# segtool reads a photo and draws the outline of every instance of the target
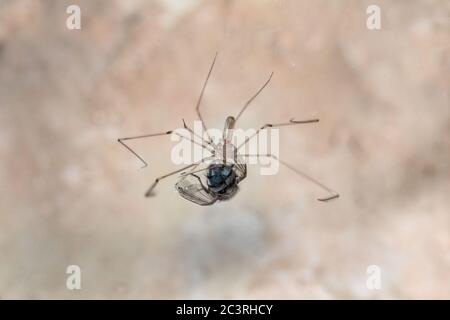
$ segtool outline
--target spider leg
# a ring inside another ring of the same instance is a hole
[[[236,123],[237,121],[246,109],[250,104],[263,90],[268,84],[270,81],[274,73],[272,71],[268,79],[258,91],[248,100],[235,118]]]
[[[159,182],[160,181],[175,174],[179,173],[187,169],[196,167],[201,163],[213,157],[207,157],[200,160],[189,165],[166,174],[156,178],[154,182],[150,187],[146,193],[145,195],[146,197],[150,197],[152,196],[152,192]]]
[[[207,135],[209,141],[211,142],[212,140],[208,132],[206,127],[205,122],[200,111],[200,107],[203,96],[206,86],[208,82],[214,66],[218,53],[216,52],[205,81],[201,90],[200,95],[197,101],[196,108],[196,112],[202,124],[202,126]]]
[[[200,111],[200,107],[204,92],[205,89],[213,69],[218,53],[216,51],[213,61],[211,65],[206,79],[201,90],[201,92],[196,105],[196,112],[208,137],[209,142],[206,143],[210,146],[212,140],[208,132],[203,118]],[[140,160],[143,164],[142,168],[148,166],[147,162],[136,152],[129,146],[123,141],[127,140],[138,139],[142,138],[158,136],[171,134],[174,130],[170,130],[170,131],[159,133],[138,136],[122,138],[119,138],[118,141],[121,144]],[[187,127],[183,119],[184,126],[189,132],[194,133],[191,129]],[[194,143],[199,144],[199,143],[192,139],[188,139]],[[210,151],[204,144],[200,144],[204,148]],[[185,139],[187,139],[186,137],[179,135],[181,134],[174,133]]]
[[[118,141],[121,144],[139,159],[143,164],[142,168],[148,166],[147,162],[136,152],[128,145],[123,141],[138,139],[153,137],[166,135],[175,134],[183,139],[189,140],[190,141],[198,145],[212,153],[214,153],[214,151],[210,149],[205,145],[196,141],[191,137],[188,138],[173,130],[168,130],[170,131],[163,132],[144,135],[135,136],[131,137],[119,138]]]
[[[254,134],[246,138],[244,142],[237,147],[236,150],[238,150],[242,147],[246,145],[252,138],[258,135],[260,131],[268,128],[272,128],[302,124],[319,122],[319,119],[301,120],[294,120],[294,118],[288,122],[284,123],[272,124],[269,123],[264,125],[257,130]]]
[[[276,156],[271,154],[242,154],[242,156],[247,157],[255,156],[258,157],[270,157],[278,161],[283,165],[294,172],[301,176],[305,179],[311,182],[329,193],[330,195],[326,197],[318,198],[317,200],[324,202],[334,199],[338,198],[339,194],[322,183],[303,172],[299,170],[290,164],[285,162],[281,160]]]
[[[215,148],[214,147],[210,141],[206,140],[202,137],[196,133],[187,125],[184,119],[182,119],[183,123],[183,127],[187,130],[194,136],[198,138],[204,143],[205,143],[213,148]]]

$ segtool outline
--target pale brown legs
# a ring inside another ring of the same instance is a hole
[[[328,192],[329,194],[327,197],[323,197],[316,199],[323,202],[338,198],[339,194],[322,183],[303,172],[299,170],[290,164],[287,163],[281,160],[277,157],[271,154],[244,154],[240,156],[247,157],[270,157],[278,161],[283,165],[304,178],[305,179],[316,185],[322,189]]]

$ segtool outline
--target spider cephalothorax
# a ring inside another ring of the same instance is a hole
[[[247,144],[249,140],[258,135],[261,130],[278,127],[318,122],[318,119],[297,121],[292,118],[289,122],[274,124],[264,124],[251,136],[245,139],[243,143],[237,147],[232,144],[233,130],[237,121],[249,105],[267,85],[271,79],[273,73],[260,89],[247,101],[236,117],[228,116],[225,122],[222,138],[218,143],[213,143],[200,112],[200,106],[205,88],[215,63],[217,55],[216,54],[201,91],[196,107],[196,112],[206,133],[206,138],[195,134],[183,121],[184,128],[203,141],[198,143],[193,137],[187,138],[172,130],[151,134],[117,139],[120,143],[142,161],[145,167],[147,163],[123,141],[127,140],[174,134],[201,146],[213,155],[204,158],[185,167],[156,178],[145,195],[148,197],[153,195],[153,190],[159,181],[175,174],[181,173],[178,181],[175,185],[176,189],[183,198],[200,205],[211,205],[217,201],[230,199],[239,191],[238,184],[247,177],[247,168],[243,158],[252,157],[270,157],[329,193],[327,197],[317,199],[321,201],[327,201],[339,197],[337,193],[289,164],[282,161],[274,154],[240,154],[239,150]]]

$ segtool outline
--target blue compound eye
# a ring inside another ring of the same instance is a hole
[[[222,170],[222,175],[225,177],[229,176],[231,173],[231,168],[229,167],[224,167]]]

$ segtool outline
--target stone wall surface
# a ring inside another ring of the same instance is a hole
[[[0,7],[0,298],[209,298],[293,299],[450,298],[450,94],[450,2],[438,0],[385,1],[267,0],[229,1],[185,0],[181,1],[105,0],[1,0]],[[146,168],[116,141],[121,137],[164,131],[182,127],[182,119],[191,124],[196,120],[195,103],[216,50],[219,54],[201,106],[209,127],[222,128],[225,118],[236,113],[274,71],[270,85],[255,99],[239,121],[238,127],[249,128],[296,119],[321,118],[319,123],[280,129],[280,157],[340,192],[341,198],[327,203],[317,202],[322,191],[282,166],[276,176],[262,176],[253,164],[234,199],[203,208],[181,198],[174,188],[176,177],[161,182],[153,199],[143,195],[156,177],[178,167],[171,162],[172,140],[166,136],[128,143],[150,164]],[[82,290],[66,289],[66,266],[76,264],[82,269]],[[81,30],[68,30],[66,8],[73,3],[81,8]],[[366,8],[373,3],[381,8],[381,30],[368,30]],[[366,285],[369,265],[377,265],[381,273],[381,290],[369,290]]]

